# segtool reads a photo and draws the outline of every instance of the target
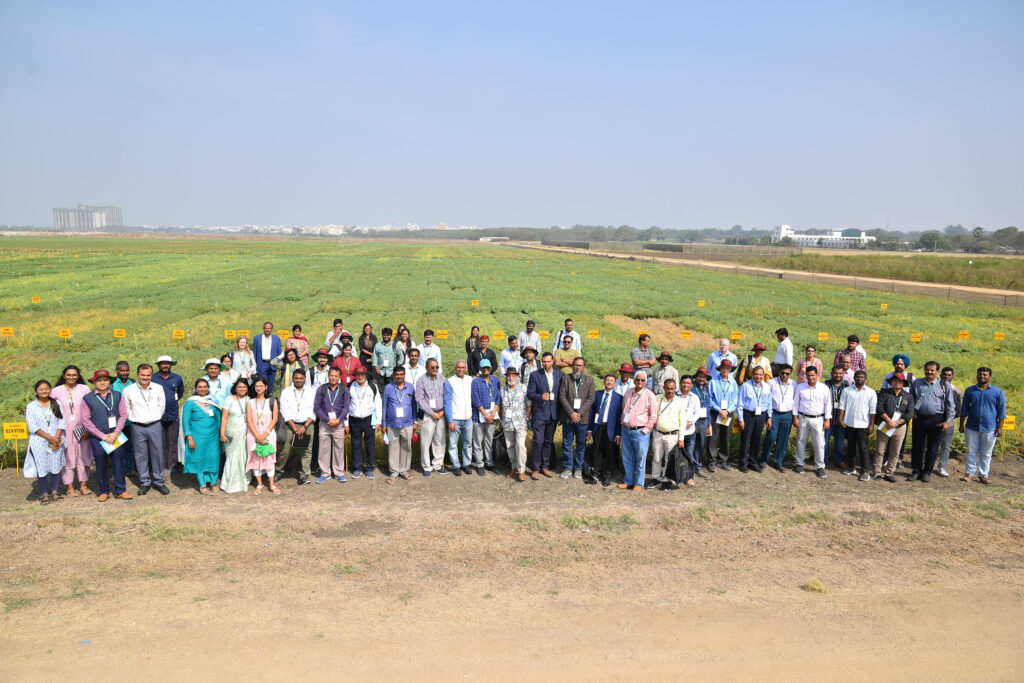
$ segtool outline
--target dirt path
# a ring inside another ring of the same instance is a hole
[[[937,479],[932,485],[860,483],[832,472],[826,481],[791,474],[720,472],[693,490],[626,492],[557,479],[515,484],[500,476],[419,478],[389,488],[380,478],[298,488],[287,478],[282,496],[199,496],[187,478],[177,477],[170,496],[100,504],[90,496],[43,507],[25,499],[29,486],[8,470],[0,474],[0,531],[4,539],[0,592],[5,606],[0,633],[0,671],[4,680],[48,680],[116,673],[165,680],[206,680],[215,676],[470,680],[680,678],[844,679],[1015,680],[1024,669],[1024,551],[1024,467],[1012,461],[998,467],[993,487]],[[803,589],[812,576],[824,583],[824,594]]]

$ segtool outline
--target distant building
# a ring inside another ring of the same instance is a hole
[[[796,233],[789,225],[781,225],[772,238],[773,243],[777,243],[786,238],[790,238],[794,244],[799,246],[833,248],[855,248],[876,241],[876,237],[867,235],[864,231],[855,229],[835,230],[820,235]]]
[[[96,231],[111,226],[123,226],[123,221],[121,208],[114,206],[90,206],[79,203],[76,208],[60,207],[53,209],[54,228],[73,231]]]

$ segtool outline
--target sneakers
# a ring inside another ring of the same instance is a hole
[[[563,470],[559,476],[560,479],[568,479],[571,475],[571,471],[568,469],[563,469]]]
[[[316,483],[319,484],[325,483],[330,477],[327,475],[321,475],[316,479]]]
[[[854,475],[856,474],[856,470],[852,468],[844,470],[840,470],[843,475]]]
[[[794,466],[793,471],[797,474],[803,474],[805,470],[804,466],[801,464],[796,464],[798,465]]]
[[[431,478],[432,474],[430,470],[424,470],[423,473],[423,477],[426,478]]]
[[[357,479],[361,477],[362,475],[361,471],[357,470],[353,472],[352,471],[351,478],[353,479]]]
[[[462,468],[464,474],[472,474],[473,470],[473,468],[469,465],[467,465]]]
[[[485,476],[485,469],[484,467],[480,467],[478,468],[477,469],[477,474],[482,477]]]
[[[827,478],[827,476],[825,468],[817,468],[816,471],[817,476],[819,479],[823,479]]]
[[[907,481],[914,482],[912,481],[917,481],[921,479],[921,475],[917,472],[912,472],[910,476],[908,477]]]
[[[365,472],[365,477],[366,475],[367,479],[372,480],[376,477],[373,470],[369,470],[371,471]]]
[[[461,468],[457,467],[456,467],[452,469],[452,474],[458,477],[461,477],[463,473]]]
[[[886,481],[891,483],[895,483],[897,481],[896,477],[890,474],[887,474],[882,478]]]
[[[573,478],[577,479],[581,479],[583,478],[582,471],[578,470],[577,470],[573,472]]]
[[[931,474],[927,473],[922,473],[920,476],[920,480],[922,483],[926,483],[930,482],[931,476]]]
[[[344,474],[337,476],[337,481],[341,483],[345,483],[347,480]]]
[[[862,482],[869,481],[871,480],[871,475],[867,474],[869,473],[864,472],[859,476],[858,480]]]
[[[937,473],[938,475],[939,476],[944,478],[950,476],[948,472],[944,467],[940,467]]]

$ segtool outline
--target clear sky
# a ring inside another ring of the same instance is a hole
[[[808,2],[555,2],[137,2],[0,0],[0,223],[51,225],[51,208],[81,202],[119,204],[129,224],[474,224],[482,227],[587,223],[682,228],[793,225],[795,229],[856,227],[918,230],[958,223],[995,229],[1024,223],[1024,1]]]

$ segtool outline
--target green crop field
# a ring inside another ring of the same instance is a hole
[[[814,341],[828,360],[850,332],[859,334],[869,354],[869,383],[877,388],[894,352],[909,353],[915,374],[929,358],[955,367],[961,387],[973,382],[974,369],[982,364],[994,367],[994,382],[1006,390],[1012,414],[1024,395],[1024,311],[864,291],[626,261],[467,243],[370,243],[299,239],[89,238],[8,237],[0,241],[0,326],[13,328],[13,337],[0,337],[0,420],[21,420],[36,379],[55,380],[64,364],[75,363],[88,375],[100,367],[111,369],[120,357],[135,365],[168,352],[180,361],[176,368],[188,385],[202,374],[202,360],[229,350],[224,329],[247,329],[257,333],[266,319],[283,329],[299,322],[316,349],[325,337],[334,317],[343,317],[347,328],[357,334],[365,321],[379,328],[406,322],[417,341],[425,326],[451,333],[442,344],[445,373],[464,352],[463,341],[474,323],[485,333],[519,331],[528,316],[553,335],[570,316],[584,337],[584,353],[594,374],[610,371],[627,359],[638,329],[651,329],[655,348],[670,347],[677,367],[688,372],[703,364],[717,337],[740,331],[739,353],[762,340],[774,355],[774,328],[788,326],[797,348]],[[115,327],[127,330],[122,349],[113,335]],[[186,340],[172,340],[172,329],[185,329]],[[73,331],[68,341],[57,337],[61,327]],[[694,333],[688,341],[678,338],[681,328]],[[971,332],[967,341],[956,338],[960,329]],[[818,343],[819,332],[828,332],[831,340]],[[598,339],[586,339],[588,329],[598,331]],[[867,342],[872,332],[881,336],[878,343]],[[912,332],[922,334],[921,342],[910,341]]]

